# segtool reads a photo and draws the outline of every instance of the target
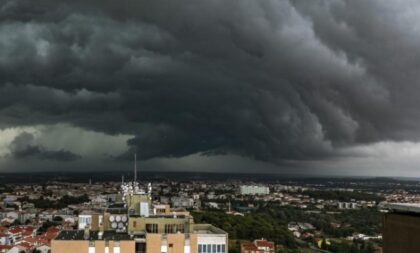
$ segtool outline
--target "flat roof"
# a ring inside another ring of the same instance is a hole
[[[379,207],[386,209],[390,211],[398,212],[411,213],[415,213],[420,214],[420,203],[380,203]]]
[[[56,240],[87,240],[91,241],[98,240],[111,240],[115,241],[124,240],[133,240],[128,233],[118,233],[114,231],[104,231],[103,234],[102,239],[98,239],[98,235],[99,231],[90,231],[89,234],[89,238],[87,239],[84,238],[84,230],[73,230],[69,231],[61,231],[55,239]]]
[[[210,224],[194,224],[193,227],[193,232],[197,234],[227,234],[225,231]]]

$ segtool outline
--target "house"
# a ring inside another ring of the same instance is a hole
[[[262,239],[258,240],[254,240],[254,242],[247,242],[241,243],[241,253],[274,253],[275,251],[275,246],[274,242],[263,240],[265,239]]]

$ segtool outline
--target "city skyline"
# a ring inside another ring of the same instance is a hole
[[[420,5],[417,1],[387,2],[378,0],[292,1],[177,1],[173,2],[136,0],[112,1],[43,1],[3,0],[0,11],[0,172],[73,171],[126,171],[132,168],[134,149],[138,149],[139,169],[146,171],[195,171],[199,172],[268,173],[330,176],[389,176],[420,177],[420,101],[419,86],[420,47],[417,23],[420,18]]]

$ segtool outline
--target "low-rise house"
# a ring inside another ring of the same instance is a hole
[[[258,240],[254,240],[254,242],[247,242],[241,243],[241,253],[274,253],[275,251],[275,246],[274,242],[269,241],[262,239]]]

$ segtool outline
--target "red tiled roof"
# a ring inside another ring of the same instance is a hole
[[[17,245],[15,246],[19,246],[27,249],[32,247],[33,245],[27,242],[22,242]]]
[[[256,240],[255,243],[257,247],[267,247],[271,249],[274,249],[274,243],[272,242],[267,241],[263,240]]]
[[[36,238],[30,237],[25,237],[23,240],[23,241],[33,244],[37,241]]]
[[[20,227],[14,227],[10,229],[9,228],[9,233],[14,234],[16,234],[22,232],[22,228]]]
[[[8,250],[12,248],[14,246],[12,245],[0,245],[0,251],[3,250]]]
[[[41,245],[48,245],[49,247],[50,243],[49,240],[44,237],[38,237],[37,240],[38,244]]]
[[[44,236],[47,240],[51,240],[55,238],[58,234],[58,231],[48,231],[48,232],[44,234]]]
[[[23,234],[24,236],[28,236],[32,234],[34,229],[33,227],[26,227],[25,229],[24,227]]]
[[[244,242],[246,243],[242,243],[241,246],[244,250],[253,251],[255,251],[259,249],[253,244],[255,243],[248,242]]]

